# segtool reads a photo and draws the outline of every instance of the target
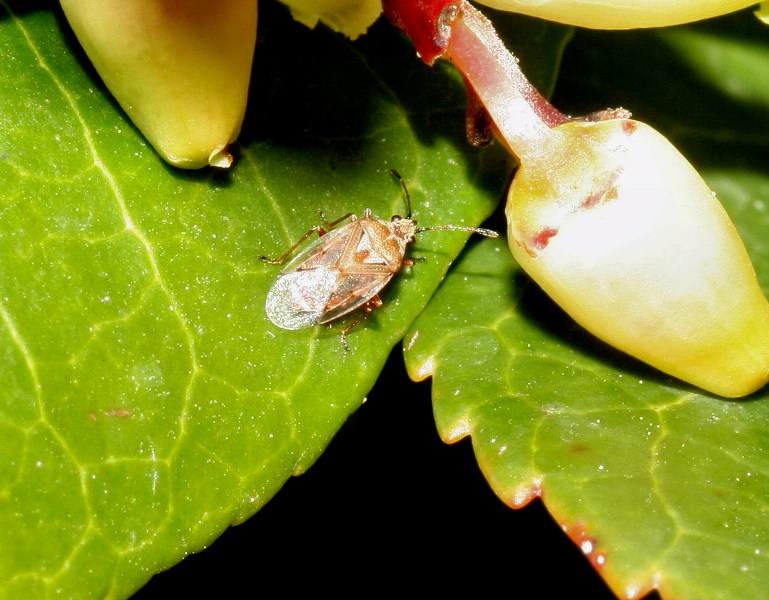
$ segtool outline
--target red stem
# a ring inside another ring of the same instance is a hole
[[[541,154],[541,146],[554,137],[551,128],[571,120],[551,105],[528,81],[518,66],[518,61],[506,48],[489,20],[465,0],[383,0],[385,14],[411,38],[420,57],[429,65],[439,58],[450,60],[461,73],[466,82],[475,116],[480,103],[489,117],[480,119],[481,125],[490,120],[492,130],[509,151],[522,158],[526,155]],[[470,136],[482,139],[474,120],[469,130]]]

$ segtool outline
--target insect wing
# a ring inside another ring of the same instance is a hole
[[[316,240],[292,259],[284,268],[268,294],[265,305],[267,317],[275,325],[286,330],[296,330],[312,326],[321,322],[328,301],[336,287],[339,276],[337,265],[340,256],[344,249],[344,240],[354,223],[334,230]]]
[[[328,298],[326,309],[318,323],[327,323],[343,316],[361,307],[379,293],[382,288],[392,279],[393,273],[376,275],[341,275],[333,291],[332,296]]]
[[[328,300],[337,284],[338,276],[338,271],[324,268],[318,268],[311,270],[292,271],[281,273],[268,294],[265,305],[267,317],[275,325],[286,330],[296,330],[318,324],[324,314]]]
[[[353,222],[328,232],[314,241],[290,260],[283,269],[281,273],[287,273],[299,270],[310,270],[318,268],[332,269],[336,268],[343,253],[348,238],[359,226],[357,222]]]
[[[377,219],[365,218],[358,221],[359,227],[351,231],[345,240],[344,248],[338,262],[339,278],[333,291],[327,302],[326,310],[318,323],[327,323],[343,316],[363,306],[383,289],[398,270],[402,262],[404,248],[399,244],[392,245],[388,242],[392,236],[392,230],[389,223]]]
[[[401,267],[406,243],[393,240],[393,229],[387,221],[365,217],[332,231],[316,240],[289,262],[268,294],[266,302],[267,316],[273,324],[284,329],[293,330],[330,322],[362,307],[376,296]]]

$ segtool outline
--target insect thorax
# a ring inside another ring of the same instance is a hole
[[[404,249],[409,243],[413,242],[417,227],[416,221],[409,218],[393,217],[390,226],[393,236],[399,240]]]

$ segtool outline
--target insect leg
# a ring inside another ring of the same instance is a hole
[[[321,211],[320,216],[323,222],[326,231],[324,231],[320,235],[324,234],[329,230],[334,228],[340,223],[353,217],[354,213],[350,212],[337,219],[333,221],[327,221],[323,211]]]
[[[283,264],[309,236],[316,232],[320,238],[324,235],[331,229],[343,221],[354,217],[354,213],[348,213],[333,221],[327,221],[323,212],[321,210],[320,216],[323,221],[323,226],[318,225],[314,226],[310,229],[282,255],[277,258],[273,258],[263,255],[258,256],[260,259],[271,264]]]
[[[349,351],[349,346],[347,342],[348,335],[352,329],[364,321],[375,309],[380,308],[384,303],[378,295],[375,295],[360,307],[361,314],[357,319],[345,327],[342,332],[340,338],[342,345],[347,353]]]
[[[327,232],[320,226],[314,226],[309,230],[281,256],[277,258],[273,258],[263,255],[258,256],[260,259],[271,264],[281,264],[285,262],[306,239],[316,232],[320,236],[324,235]]]

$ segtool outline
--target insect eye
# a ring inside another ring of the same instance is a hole
[[[391,219],[392,222],[396,222],[402,220],[402,217],[398,215],[393,215]]]

